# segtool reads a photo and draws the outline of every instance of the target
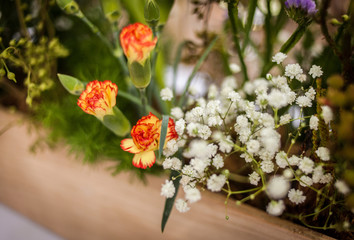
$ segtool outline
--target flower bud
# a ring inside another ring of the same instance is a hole
[[[85,88],[84,83],[83,83],[79,80],[78,79],[71,76],[62,74],[58,74],[58,77],[61,83],[68,92],[74,95],[80,95],[81,93]]]
[[[119,109],[115,107],[116,103],[116,98],[118,91],[117,85],[108,80],[101,82],[96,80],[87,84],[86,88],[81,94],[79,99],[77,103],[80,108],[87,113],[93,115],[99,119],[106,127],[119,136],[124,136],[128,134],[130,130],[130,122]]]
[[[128,60],[128,66],[131,78],[134,85],[138,88],[145,88],[149,85],[151,78],[150,53],[154,49],[157,42],[157,37],[154,38],[151,29],[147,26],[140,23],[136,23],[128,26],[124,28],[120,34],[120,40],[123,51]]]
[[[151,28],[155,28],[157,25],[159,21],[160,16],[159,7],[155,0],[147,0],[145,4],[144,11],[144,16],[145,20]]]

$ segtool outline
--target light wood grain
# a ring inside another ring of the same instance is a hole
[[[268,215],[261,211],[245,205],[238,207],[231,203],[228,208],[229,221],[225,220],[224,196],[203,192],[203,197],[201,201],[192,205],[191,210],[184,214],[173,211],[164,233],[160,232],[160,224],[164,200],[160,195],[160,189],[165,177],[148,176],[148,187],[133,178],[127,173],[112,177],[107,169],[109,162],[92,165],[83,165],[80,161],[67,154],[67,148],[63,146],[54,150],[47,149],[36,154],[29,153],[29,147],[37,137],[28,133],[26,124],[16,124],[0,136],[0,201],[10,207],[53,231],[66,239],[225,239],[331,239],[325,236],[307,229]],[[0,114],[0,129],[10,122],[14,122],[23,117],[19,115],[12,115],[2,110]]]

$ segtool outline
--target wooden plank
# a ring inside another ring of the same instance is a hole
[[[64,145],[53,150],[46,149],[36,154],[29,153],[29,148],[36,138],[36,134],[30,135],[25,124],[16,124],[0,136],[0,201],[22,214],[46,227],[66,239],[199,239],[331,239],[326,236],[302,227],[268,215],[261,211],[245,205],[238,207],[231,203],[228,207],[229,220],[225,220],[224,196],[203,192],[201,201],[192,205],[191,211],[183,214],[173,210],[163,235],[160,231],[160,224],[164,202],[164,198],[160,196],[160,188],[166,177],[148,176],[148,186],[133,178],[127,173],[112,177],[107,169],[112,163],[106,162],[94,165],[83,165],[79,160],[69,156]],[[0,114],[0,129],[10,122],[16,122],[24,116],[12,115],[1,109]]]

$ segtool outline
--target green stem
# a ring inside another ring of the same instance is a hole
[[[183,93],[178,103],[178,106],[181,107],[185,104],[186,99],[186,95],[190,85],[194,77],[204,61],[212,49],[216,42],[218,38],[218,36],[215,36],[196,64],[191,74],[188,79]]]
[[[30,36],[27,30],[27,29],[23,13],[21,7],[21,1],[19,0],[15,0],[16,8],[17,13],[20,26],[20,31],[22,35],[28,39],[30,38]]]
[[[245,27],[245,39],[242,48],[242,50],[243,54],[247,46],[249,41],[250,41],[250,33],[253,22],[255,12],[257,4],[257,0],[250,0],[248,6],[248,12],[247,21]]]
[[[233,40],[235,44],[236,50],[238,54],[241,65],[244,81],[248,81],[249,80],[247,70],[246,64],[245,64],[240,44],[238,37],[238,30],[237,28],[235,16],[236,15],[237,16],[238,15],[238,11],[237,7],[235,9],[234,2],[228,2],[228,13],[232,30],[233,34]],[[235,10],[235,14],[234,16],[233,10],[234,12]],[[238,0],[236,4],[237,5],[238,5]]]
[[[298,42],[302,37],[306,31],[307,29],[308,24],[303,24],[305,25],[298,25],[297,29],[295,31],[285,43],[284,43],[279,51],[285,54],[289,52]],[[273,62],[270,62],[270,61],[264,65],[263,70],[261,75],[264,76],[268,73],[271,68],[277,63]]]
[[[272,17],[270,3],[271,0],[267,0],[267,13],[265,19],[265,26],[266,44],[266,49],[264,57],[264,62],[266,63],[270,61],[272,53],[272,34],[271,17]]]
[[[118,96],[119,96],[128,100],[142,107],[143,107],[142,103],[140,99],[132,95],[121,90],[118,91]],[[158,117],[160,117],[160,113],[149,105],[147,105],[146,108],[149,112],[151,112]]]
[[[145,116],[147,113],[147,100],[145,88],[141,88],[139,89],[140,95],[142,106],[142,114]]]

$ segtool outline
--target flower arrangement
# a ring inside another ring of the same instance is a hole
[[[236,0],[202,0],[190,1],[195,13],[207,25],[212,7],[218,7],[225,15],[223,32],[214,33],[205,28],[199,35],[202,43],[182,42],[177,48],[173,63],[173,82],[167,85],[159,71],[166,68],[163,57],[164,45],[163,34],[160,16],[164,11],[169,12],[171,7],[159,7],[156,0],[145,0],[136,19],[144,15],[143,21],[132,23],[123,18],[122,10],[134,16],[128,5],[124,9],[115,1],[102,1],[102,11],[111,31],[107,35],[89,19],[74,0],[56,0],[57,4],[63,12],[84,24],[104,46],[120,70],[118,80],[90,79],[62,74],[57,74],[60,82],[68,92],[75,96],[79,108],[73,108],[76,115],[80,110],[96,117],[100,124],[97,128],[102,125],[114,133],[115,145],[121,152],[114,157],[128,160],[121,163],[126,169],[138,168],[140,175],[153,169],[169,172],[170,176],[161,187],[161,196],[166,198],[162,221],[162,232],[174,206],[180,212],[188,212],[202,197],[202,190],[224,193],[226,206],[232,202],[238,205],[260,199],[261,207],[271,215],[292,219],[310,228],[329,231],[333,234],[346,234],[352,237],[354,200],[354,153],[352,149],[354,140],[353,83],[352,35],[350,31],[354,25],[352,15],[354,4],[348,3],[348,12],[342,16],[342,20],[331,19],[334,30],[328,30],[328,11],[331,1],[295,0],[240,1]],[[206,91],[198,91],[201,86],[193,85],[196,75],[203,64],[207,64],[211,54],[217,52],[223,69],[222,80],[204,84]],[[192,71],[182,87],[182,91],[177,91],[177,69],[182,57],[192,59],[193,55],[183,52],[193,46],[197,52]],[[10,73],[4,60],[10,61],[8,47],[1,55],[4,68]],[[284,29],[292,33],[285,39],[280,39]],[[184,198],[175,199],[179,189],[183,190]],[[313,53],[318,45],[323,48]],[[86,113],[81,119],[91,118]]]

